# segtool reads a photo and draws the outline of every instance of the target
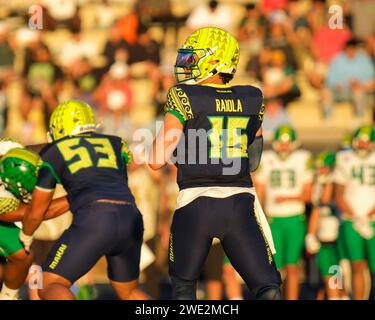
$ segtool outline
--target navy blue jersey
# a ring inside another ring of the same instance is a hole
[[[67,191],[71,208],[74,213],[79,209],[90,204],[91,202],[102,199],[119,200],[128,201],[133,203],[134,199],[128,187],[126,165],[129,160],[130,154],[126,144],[122,139],[118,137],[93,133],[89,133],[76,136],[66,137],[48,145],[40,152],[43,163],[40,167],[37,188],[50,190],[55,188],[56,183],[61,183]]]
[[[178,173],[177,181],[181,189],[195,187],[218,186],[251,187],[252,183],[249,173],[249,156],[248,147],[254,141],[256,134],[262,123],[263,119],[264,109],[262,92],[258,88],[251,86],[229,86],[187,85],[181,84],[171,88],[168,93],[165,111],[173,114],[180,120],[184,127],[184,135],[180,141],[175,153],[177,157]]]

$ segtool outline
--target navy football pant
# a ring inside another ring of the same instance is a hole
[[[102,256],[106,257],[108,264],[108,275],[111,280],[119,282],[127,282],[137,279],[139,275],[140,252],[143,239],[143,223],[142,216],[134,204],[116,204],[95,202],[90,204],[85,208],[74,214],[73,222],[70,228],[65,231],[50,252],[48,257],[42,267],[44,272],[50,272],[61,276],[73,283],[90,270]]]
[[[279,285],[281,281],[280,275],[276,268],[271,251],[258,223],[254,211],[254,196],[248,193],[242,193],[225,198],[200,197],[175,212],[171,229],[169,252],[169,272],[171,276],[184,280],[192,281],[198,279],[203,265],[210,249],[213,238],[219,238],[226,254],[234,267],[252,291],[256,292],[260,289],[272,285]]]

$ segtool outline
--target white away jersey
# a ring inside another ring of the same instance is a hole
[[[305,183],[312,183],[313,178],[312,163],[312,158],[311,153],[305,150],[296,150],[283,161],[273,150],[268,150],[263,153],[260,167],[256,172],[256,181],[265,186],[265,211],[268,216],[273,217],[286,217],[304,213],[305,209],[305,205],[303,201],[294,200],[277,203],[276,198],[280,196],[298,196],[302,194]]]
[[[335,183],[345,186],[344,198],[353,211],[355,216],[364,216],[375,207],[375,151],[373,152],[365,158],[361,158],[353,150],[348,150],[339,152],[336,157],[336,165],[334,173],[334,179]]]

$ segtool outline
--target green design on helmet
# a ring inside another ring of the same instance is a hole
[[[375,130],[373,126],[371,125],[364,125],[355,130],[351,141],[352,147],[360,156],[367,156],[370,152],[370,151],[374,149],[375,141]]]
[[[37,180],[37,175],[40,162],[40,158],[38,154],[24,148],[13,148],[4,155],[0,161],[0,177],[6,189],[18,198],[22,198],[28,194],[31,194],[35,187]]]
[[[375,130],[373,126],[371,125],[364,125],[355,130],[355,131],[353,135],[353,139],[357,138],[370,141],[370,142],[374,142],[375,140]]]
[[[335,164],[336,158],[335,153],[330,151],[325,151],[320,153],[319,153],[316,159],[316,161],[315,163],[317,168],[327,167],[331,169],[333,169]]]
[[[285,124],[287,125],[282,125],[275,130],[274,137],[272,143],[272,147],[282,159],[286,159],[293,151],[299,147],[295,130],[289,125]]]
[[[214,27],[205,27],[197,30],[190,35],[186,40],[182,48],[178,49],[178,53],[175,66],[175,74],[177,83],[185,82],[189,81],[189,83],[196,84],[219,73],[234,75],[238,64],[240,51],[238,42],[231,34],[224,30]]]
[[[86,102],[77,100],[69,100],[59,104],[55,109],[52,114],[50,119],[49,130],[49,134],[51,138],[55,141],[67,136],[76,135],[81,133],[88,132],[96,131],[97,125],[95,118],[93,109]]]

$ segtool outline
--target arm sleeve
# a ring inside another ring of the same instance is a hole
[[[265,110],[265,106],[263,96],[262,97],[262,102],[258,115],[259,119],[261,123],[263,122]]]
[[[179,87],[172,87],[169,91],[167,95],[167,101],[164,108],[164,113],[170,113],[176,116],[184,126],[185,121],[190,120],[188,119],[193,119],[193,114],[187,94]]]
[[[61,184],[61,180],[62,162],[61,157],[58,150],[55,146],[53,146],[42,152],[41,157],[43,161],[39,169],[38,176],[38,181],[35,187],[41,190],[49,191],[54,189],[57,183]]]
[[[255,171],[258,167],[260,163],[263,149],[263,136],[259,136],[254,139],[254,140],[252,144],[248,147],[249,161],[249,171],[251,172]]]
[[[304,166],[305,166],[303,178],[303,183],[311,183],[313,180],[314,175],[313,162],[313,158],[311,154],[309,153],[306,158],[305,161]]]
[[[122,140],[121,155],[123,160],[126,165],[128,165],[132,162],[133,158],[132,152],[130,150],[125,140]]]

